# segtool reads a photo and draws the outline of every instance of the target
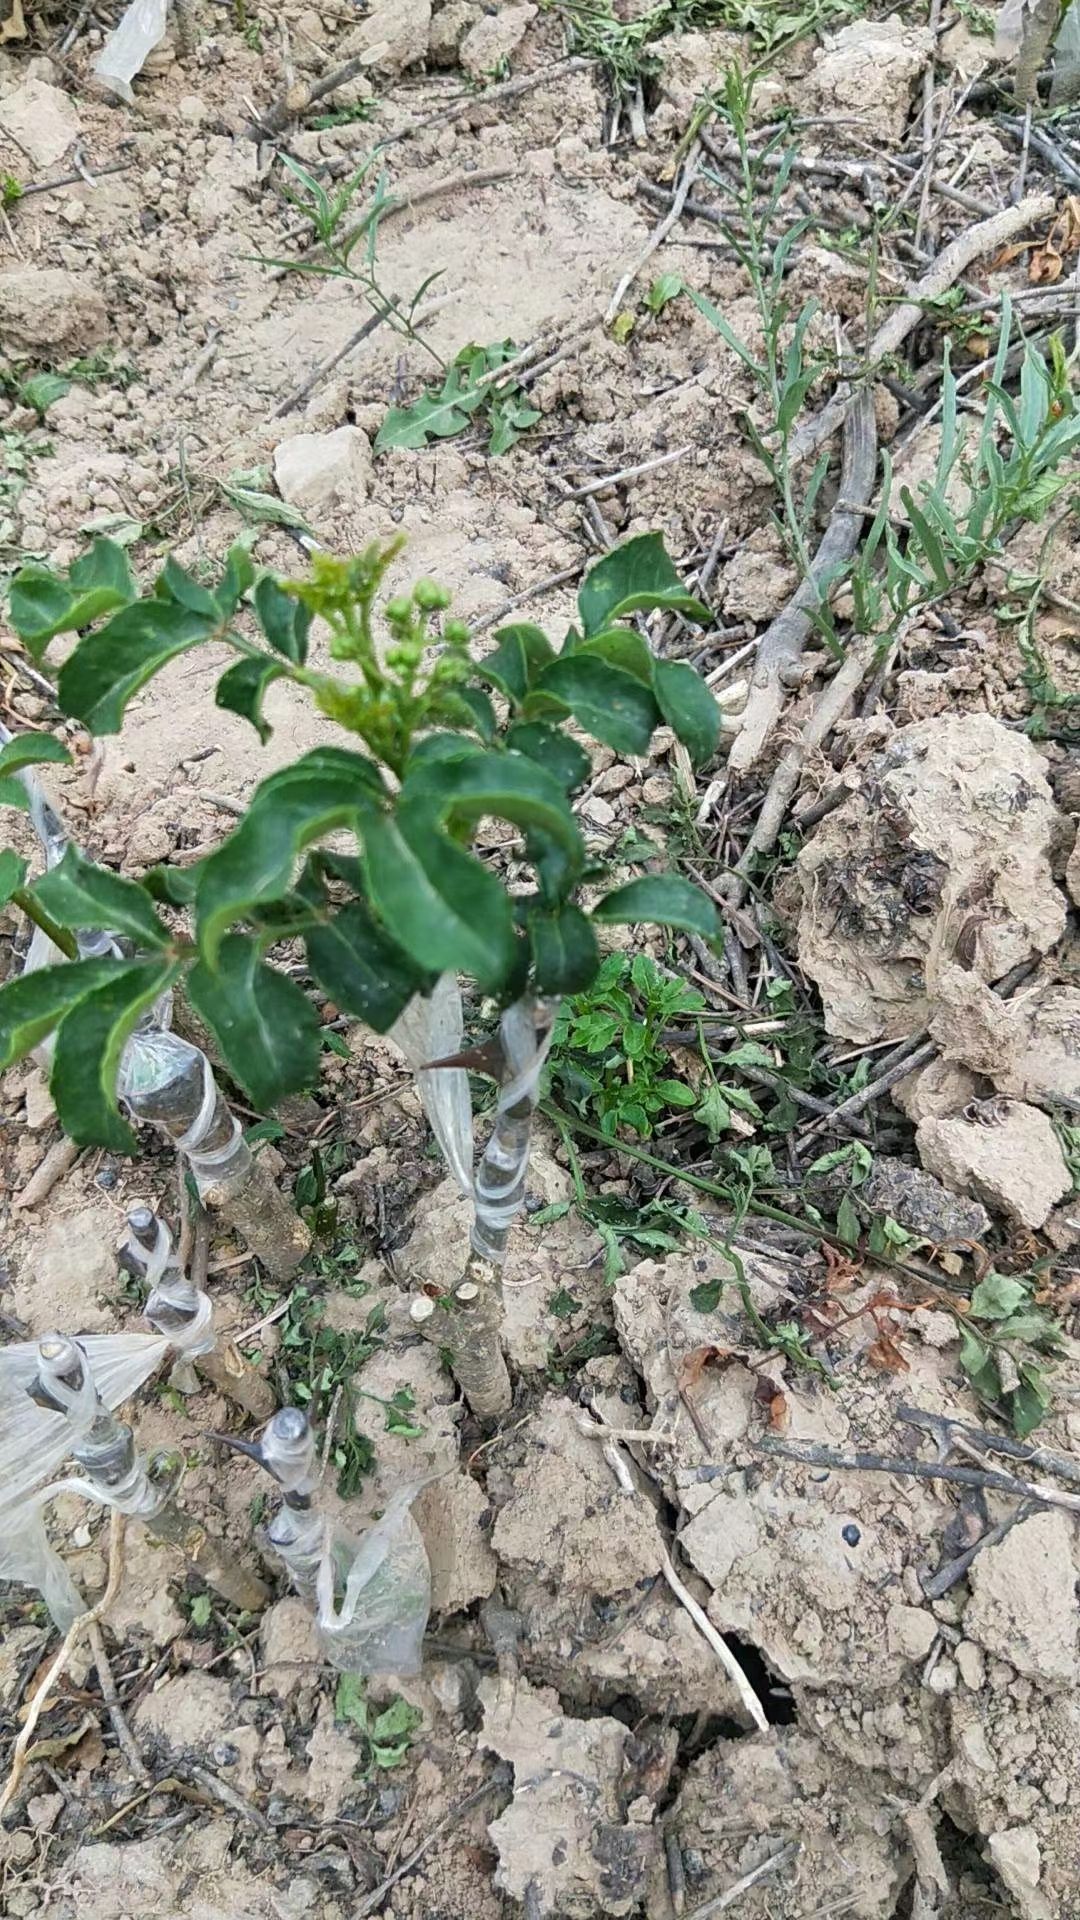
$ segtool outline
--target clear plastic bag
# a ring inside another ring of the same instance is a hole
[[[165,36],[169,0],[132,0],[115,30],[109,36],[93,67],[94,74],[104,87],[129,105],[134,98],[130,82],[141,70],[149,55]]]
[[[461,1052],[464,1030],[462,999],[456,975],[442,974],[429,997],[416,996],[405,1008],[387,1036],[398,1045],[417,1078],[417,1084],[428,1119],[447,1164],[463,1195],[472,1193],[473,1135],[471,1099],[467,1072],[462,1067],[423,1072],[424,1063]]]
[[[423,1640],[431,1607],[431,1572],[424,1541],[410,1510],[421,1486],[401,1488],[390,1501],[381,1519],[367,1532],[347,1570],[332,1531],[328,1530],[317,1574],[317,1626],[328,1660],[339,1670],[365,1675],[390,1674],[407,1677],[420,1672]]]
[[[39,1406],[29,1396],[39,1377],[40,1361],[38,1342],[18,1342],[0,1349],[0,1507],[18,1506],[59,1467],[83,1430],[66,1413]],[[160,1365],[172,1343],[160,1336],[149,1334],[84,1335],[77,1344],[85,1354],[97,1393],[107,1408],[116,1408],[129,1398]],[[87,1420],[93,1419],[93,1404],[88,1406]]]
[[[25,1505],[18,1509],[0,1507],[0,1581],[8,1581],[35,1589],[40,1593],[57,1628],[64,1633],[86,1610],[86,1604],[60,1556],[48,1542],[43,1512],[38,1505]]]

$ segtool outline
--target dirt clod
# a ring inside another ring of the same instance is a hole
[[[960,1115],[924,1120],[917,1129],[916,1140],[922,1164],[960,1194],[973,1188],[988,1202],[1029,1227],[1041,1227],[1057,1202],[1072,1190],[1072,1179],[1050,1120],[1036,1107],[995,1097],[975,1104]]]
[[[1079,1675],[1075,1594],[1077,1573],[1072,1550],[1074,1525],[1061,1511],[1036,1514],[1013,1529],[1003,1541],[978,1556],[970,1572],[972,1596],[965,1610],[963,1623],[966,1636],[980,1645],[989,1656],[1005,1661],[1019,1672],[1050,1685],[1074,1685]]]

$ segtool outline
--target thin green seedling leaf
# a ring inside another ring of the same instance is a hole
[[[767,369],[738,337],[722,314],[706,296],[693,288],[686,288],[687,293],[694,304],[730,349],[747,368],[759,378],[766,378]]]

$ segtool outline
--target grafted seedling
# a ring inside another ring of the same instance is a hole
[[[687,663],[654,658],[633,617],[663,607],[703,622],[709,613],[685,591],[658,535],[640,536],[604,557],[582,582],[575,624],[558,650],[539,627],[517,622],[498,631],[492,652],[480,659],[463,622],[445,619],[449,595],[425,581],[375,607],[400,539],[342,561],[317,553],[305,578],[256,577],[246,548],[235,548],[215,589],[206,588],[169,559],[149,595],[139,595],[123,553],[101,538],[67,576],[28,566],[13,581],[10,614],[26,646],[39,659],[56,633],[82,635],[58,672],[60,705],[96,734],[119,731],[127,702],[162,666],[201,643],[224,643],[237,657],[218,682],[217,700],[269,735],[262,703],[274,680],[291,680],[364,748],[321,745],[264,779],[235,830],[191,868],[160,867],[135,883],[68,853],[56,872],[27,890],[30,912],[45,899],[73,925],[124,931],[135,951],[89,965],[84,959],[0,989],[0,1065],[56,1032],[52,1087],[63,1124],[79,1139],[131,1147],[116,1105],[116,1064],[150,1004],[181,981],[233,1077],[262,1111],[317,1078],[321,1034],[313,990],[323,990],[344,1014],[403,1039],[444,1152],[476,1209],[469,1265],[449,1272],[439,1325],[459,1381],[482,1415],[503,1409],[510,1389],[498,1348],[498,1273],[511,1220],[522,1200],[537,1076],[558,997],[587,987],[599,967],[598,924],[647,921],[713,938],[719,929],[713,904],[677,874],[649,872],[618,886],[585,846],[571,797],[591,773],[591,758],[570,724],[622,754],[642,755],[665,721],[699,763],[714,751],[720,718],[711,694]],[[474,1181],[471,1132],[456,976],[469,976],[501,1009],[492,1073],[500,1089],[494,1130]],[[472,848],[479,824],[492,817],[516,831],[532,884],[515,888]],[[269,962],[271,948],[302,942],[308,985]],[[332,672],[308,657],[315,616],[328,628]]]

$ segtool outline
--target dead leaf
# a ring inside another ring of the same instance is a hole
[[[890,1373],[905,1373],[910,1370],[910,1366],[896,1342],[888,1333],[879,1329],[878,1337],[866,1352],[867,1361],[875,1370]]]
[[[679,1371],[678,1386],[680,1392],[684,1392],[698,1381],[707,1369],[725,1367],[736,1355],[738,1350],[713,1344],[707,1344],[691,1350],[684,1355]]]
[[[770,1430],[776,1433],[786,1433],[790,1424],[790,1411],[786,1395],[766,1375],[760,1375],[756,1381],[754,1395],[755,1402],[765,1409]]]
[[[1029,280],[1036,284],[1052,284],[1062,276],[1068,254],[1080,250],[1080,198],[1074,195],[1067,198],[1062,208],[1055,216],[1045,240],[1033,253],[1029,267]]]
[[[87,1714],[76,1728],[66,1733],[47,1737],[33,1743],[27,1751],[27,1762],[38,1760],[51,1760],[68,1753],[71,1749],[78,1746],[86,1734],[98,1726],[94,1714]]]

